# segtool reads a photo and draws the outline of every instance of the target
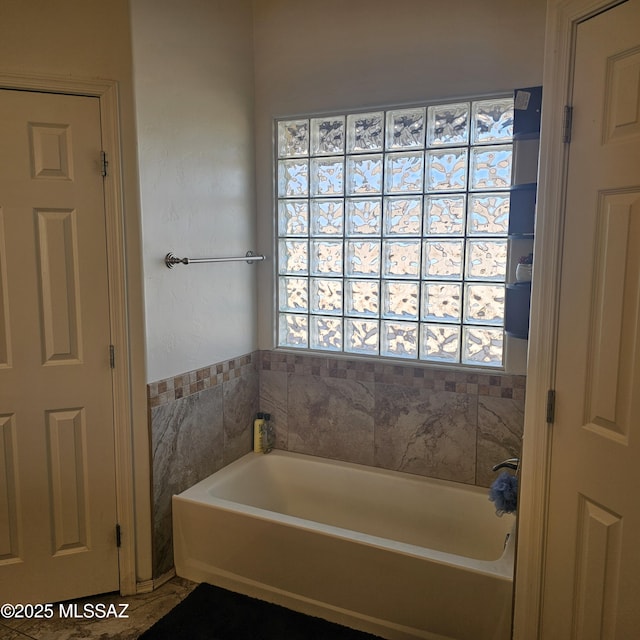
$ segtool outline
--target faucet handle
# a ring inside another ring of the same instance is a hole
[[[513,470],[517,472],[519,468],[520,459],[516,457],[502,461],[501,463],[495,465],[492,469],[494,472],[502,468],[508,468]]]

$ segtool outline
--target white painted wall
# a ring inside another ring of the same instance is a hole
[[[170,251],[179,257],[214,257],[244,254],[255,245],[252,12],[250,0],[132,0],[131,7],[142,213],[147,359],[147,381],[156,381],[251,352],[256,348],[256,270],[263,266],[240,263],[178,265],[170,271],[163,263],[165,254]]]
[[[274,117],[474,96],[541,84],[546,0],[451,0],[439,3],[431,0],[254,0],[256,99],[257,212],[259,251],[273,255],[274,221],[272,198],[272,121]],[[275,271],[273,267],[259,271],[259,347],[265,349],[274,347],[273,311]]]
[[[448,4],[416,0],[304,0],[186,0],[178,4],[169,0],[131,0],[142,209],[148,382],[161,379],[273,345],[273,262],[250,266],[244,263],[179,266],[170,271],[162,263],[168,250],[181,257],[243,255],[249,248],[274,256],[273,234],[271,125],[277,116],[444,99],[501,91],[541,83],[545,0],[452,0]],[[253,129],[254,67],[255,71],[255,138]],[[256,275],[260,302],[256,308]],[[254,175],[254,140],[257,170]]]

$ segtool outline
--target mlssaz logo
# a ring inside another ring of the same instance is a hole
[[[129,604],[123,603],[119,604],[91,603],[80,604],[76,603],[69,603],[65,604],[61,603],[59,606],[59,616],[62,618],[78,618],[95,619],[118,618],[129,618],[127,612]]]

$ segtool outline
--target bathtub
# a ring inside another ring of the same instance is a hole
[[[268,454],[250,453],[173,498],[173,536],[176,573],[195,582],[206,582],[392,639],[424,638],[434,640],[505,640],[509,638],[514,549],[513,516],[496,517],[487,489],[276,450]]]

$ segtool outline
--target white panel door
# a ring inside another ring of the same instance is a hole
[[[116,590],[119,586],[118,561],[115,532],[116,514],[112,385],[109,355],[110,335],[104,201],[100,164],[101,134],[98,98],[4,90],[0,92],[0,602],[45,602]]]
[[[562,265],[556,382],[557,404],[552,440],[548,543],[546,552],[541,637],[545,639],[628,639],[640,637],[640,441],[640,0],[631,0],[577,25],[573,90],[573,124],[569,155],[565,230]]]

